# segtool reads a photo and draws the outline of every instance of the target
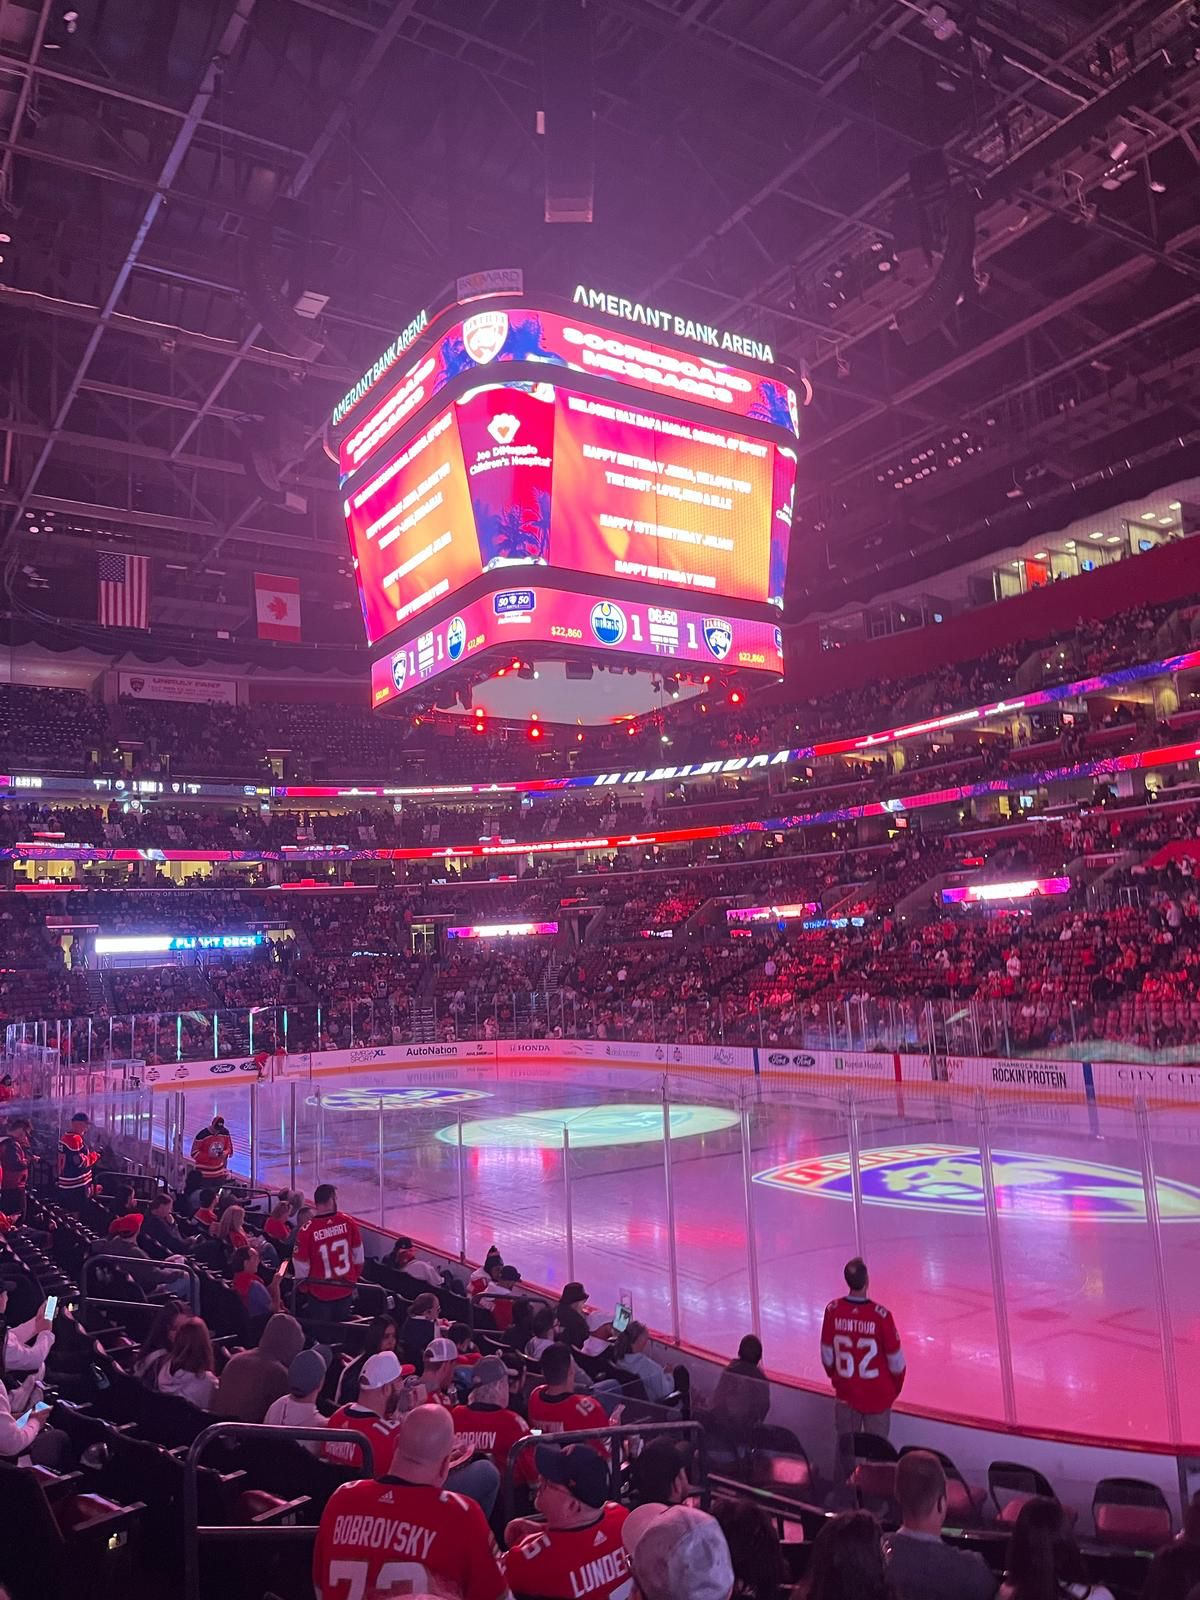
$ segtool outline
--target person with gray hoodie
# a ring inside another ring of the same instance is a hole
[[[305,1344],[304,1330],[294,1317],[281,1312],[271,1316],[265,1325],[257,1347],[234,1355],[223,1369],[211,1410],[216,1418],[261,1423],[273,1402],[289,1392],[289,1366]]]

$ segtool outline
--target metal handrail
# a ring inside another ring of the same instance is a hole
[[[521,1455],[543,1444],[563,1446],[594,1441],[619,1443],[626,1439],[646,1439],[676,1436],[694,1437],[697,1449],[698,1474],[702,1505],[707,1506],[708,1499],[705,1439],[702,1424],[695,1419],[687,1421],[617,1425],[613,1427],[571,1431],[551,1435],[527,1434],[513,1444],[508,1452],[502,1486],[507,1517],[511,1516],[516,1463]],[[619,1497],[620,1450],[611,1451],[609,1461],[610,1489],[614,1499]]]
[[[308,1307],[301,1306],[301,1313],[296,1310],[299,1290],[310,1286],[346,1288],[345,1280],[309,1277],[298,1278],[290,1271],[285,1277],[281,1286],[281,1299],[286,1298],[290,1314],[300,1316],[302,1312],[314,1321],[321,1320],[312,1314],[314,1308],[339,1303],[315,1299],[310,1300]],[[360,1278],[351,1287],[354,1294],[363,1289],[370,1291],[369,1299],[376,1295],[380,1297],[380,1313],[387,1313],[392,1295],[384,1286]]]
[[[158,1261],[127,1256],[117,1252],[101,1251],[87,1256],[83,1261],[80,1273],[80,1311],[85,1310],[89,1305],[123,1309],[136,1302],[88,1295],[88,1269],[99,1263],[113,1263],[128,1271],[137,1283],[139,1271],[152,1270],[155,1288],[170,1279],[185,1275],[188,1280],[188,1302],[193,1315],[200,1314],[200,1278],[196,1267],[188,1261]]]
[[[232,1421],[213,1423],[201,1432],[191,1444],[184,1459],[183,1512],[184,1600],[200,1600],[199,1546],[202,1540],[209,1542],[276,1539],[315,1539],[317,1529],[309,1525],[253,1527],[243,1525],[199,1524],[198,1470],[200,1457],[216,1437],[242,1436],[293,1441],[346,1442],[359,1449],[367,1477],[372,1465],[368,1439],[355,1430],[309,1427],[288,1427]]]

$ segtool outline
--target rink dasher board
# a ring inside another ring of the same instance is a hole
[[[809,1085],[823,1092],[853,1084],[865,1092],[899,1087],[927,1094],[948,1091],[1032,1102],[1133,1105],[1140,1096],[1150,1105],[1200,1105],[1200,1063],[1148,1064],[924,1055],[909,1053],[801,1050],[770,1046],[754,1047],[676,1045],[574,1039],[566,1040],[490,1040],[370,1046],[273,1056],[264,1072],[253,1058],[210,1059],[144,1066],[137,1063],[113,1064],[104,1076],[122,1081],[126,1089],[168,1090],[217,1083],[300,1081],[386,1071],[402,1072],[408,1084],[539,1081],[551,1070],[590,1086],[614,1087],[629,1068],[666,1077],[694,1075],[708,1082],[758,1080],[764,1088],[801,1088]]]

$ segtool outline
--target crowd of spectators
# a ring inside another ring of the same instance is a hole
[[[1200,1574],[1200,1516],[1193,1502],[1173,1543],[1169,1517],[1116,1553],[1076,1538],[1074,1519],[1046,1485],[996,1501],[992,1518],[946,1455],[920,1447],[889,1455],[885,1439],[907,1367],[894,1318],[873,1300],[864,1262],[846,1264],[847,1293],[826,1306],[820,1353],[833,1387],[833,1469],[818,1464],[792,1429],[778,1422],[761,1340],[751,1334],[706,1389],[634,1320],[618,1330],[577,1281],[553,1295],[529,1286],[494,1244],[481,1268],[448,1267],[399,1236],[387,1255],[369,1259],[361,1229],[329,1183],[267,1196],[239,1187],[236,1142],[219,1116],[193,1132],[186,1184],[127,1177],[120,1153],[78,1114],[58,1144],[83,1151],[87,1182],[72,1189],[46,1112],[10,1114],[0,1128],[0,1183],[9,1212],[0,1246],[0,1453],[10,1508],[16,1473],[26,1472],[64,1508],[63,1541],[98,1516],[140,1529],[120,1592],[140,1598],[180,1583],[180,1454],[214,1420],[240,1423],[236,1506],[209,1495],[207,1517],[241,1525],[287,1514],[291,1536],[308,1527],[313,1600],[337,1600],[352,1569],[372,1595],[395,1586],[397,1550],[412,1592],[493,1600],[915,1600],[1190,1600]],[[0,1525],[0,1580],[18,1600],[47,1592],[46,1556],[31,1525]],[[839,1317],[872,1320],[881,1358],[868,1374],[842,1371],[832,1341]],[[80,1307],[70,1278],[87,1264],[108,1297]],[[657,1432],[657,1426],[690,1416],[706,1442]],[[190,1305],[184,1269],[201,1293]]]
[[[380,718],[346,704],[263,702],[248,706],[169,703],[127,699],[112,709],[80,691],[12,686],[0,711],[0,764],[21,768],[94,773],[131,771],[140,777],[235,778],[248,782],[271,781],[271,756],[283,760],[289,781],[344,777],[393,779],[403,770],[434,781],[526,775],[531,769],[561,768],[564,755],[549,740],[545,749],[464,728],[449,738],[436,718]],[[713,716],[707,701],[666,700],[664,708],[646,716],[632,737],[626,727],[589,733],[571,755],[596,767],[702,759],[714,751],[740,754],[782,748],[998,699],[1016,688],[1015,675],[1022,662],[1040,649],[1043,668],[1037,687],[1165,655],[1189,643],[1194,619],[1182,596],[1167,605],[1134,609],[1100,623],[1084,619],[1046,641],[1006,647],[972,662],[954,663],[906,681],[873,680],[860,688],[797,699],[790,693],[752,697]]]
[[[669,862],[590,878],[566,873],[479,885],[420,882],[343,892],[206,889],[93,890],[70,898],[74,933],[56,933],[44,897],[4,896],[0,913],[0,1021],[91,1019],[72,1034],[72,1053],[92,1058],[111,1034],[110,1054],[158,1062],[180,1055],[276,1049],[286,1006],[292,1049],[548,1032],[726,1042],[810,1042],[826,1027],[833,1043],[894,1047],[894,1031],[874,1039],[870,1020],[842,1023],[849,1002],[873,1017],[885,1003],[914,1019],[926,1002],[971,1005],[979,1049],[1033,1049],[1098,1037],[1172,1047],[1200,1037],[1194,847],[1200,828],[1196,807],[1179,800],[1167,808],[1119,806],[959,833],[915,832],[869,847],[839,846],[834,828],[808,842],[827,847],[792,856],[739,846],[740,860],[672,870]],[[105,932],[196,934],[266,929],[265,941],[251,951],[209,952],[193,963],[101,970],[88,955],[92,925]],[[1008,906],[943,906],[940,885],[1066,875],[1075,862],[1070,894]],[[560,932],[505,939],[450,940],[429,917],[467,922],[554,922]],[[725,909],[735,902],[792,907],[787,918],[729,923]]]

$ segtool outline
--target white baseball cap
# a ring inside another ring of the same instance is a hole
[[[361,1385],[366,1388],[377,1389],[397,1380],[403,1375],[404,1368],[394,1351],[381,1351],[368,1358],[361,1369]]]
[[[623,1526],[622,1537],[643,1600],[729,1600],[735,1582],[726,1538],[718,1522],[708,1514],[688,1506],[665,1506],[654,1504],[635,1508]]]

